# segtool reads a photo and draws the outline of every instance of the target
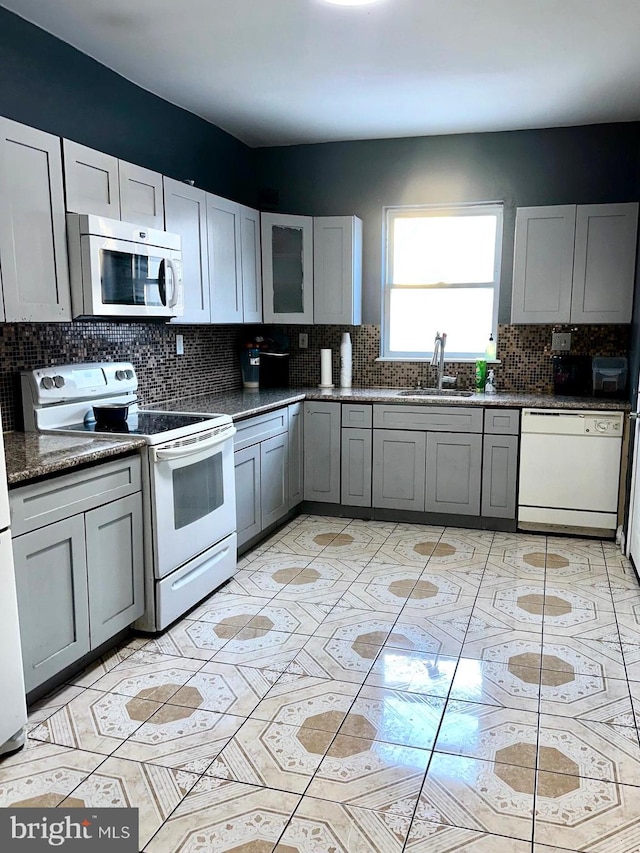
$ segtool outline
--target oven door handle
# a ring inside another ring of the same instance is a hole
[[[236,427],[232,427],[221,434],[216,435],[211,438],[185,446],[169,448],[152,448],[154,460],[171,460],[180,459],[200,453],[204,450],[210,449],[226,441],[234,436],[236,432]]]

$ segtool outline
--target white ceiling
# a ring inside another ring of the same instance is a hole
[[[148,90],[207,119],[252,146],[574,125],[640,119],[640,0],[379,0],[370,6],[346,8],[315,0],[44,0],[0,0],[5,7],[30,20]]]

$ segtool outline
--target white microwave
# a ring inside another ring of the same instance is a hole
[[[67,229],[73,314],[74,318],[100,317],[130,319],[169,319],[183,315],[183,289],[180,235],[93,215],[67,213]]]

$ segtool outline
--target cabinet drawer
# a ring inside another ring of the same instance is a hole
[[[342,404],[342,408],[341,423],[342,427],[353,428],[372,428],[372,405],[346,404]]]
[[[106,463],[25,486],[10,492],[12,535],[17,536],[141,490],[141,462],[139,456],[130,456]]]
[[[486,408],[484,418],[484,433],[503,435],[518,435],[520,430],[520,411],[517,409],[496,409]]]
[[[425,406],[373,405],[373,424],[375,428],[392,429],[406,429],[413,430],[482,433],[483,425],[483,408],[478,408],[450,406]]]
[[[234,440],[234,450],[240,450],[288,430],[288,411],[286,407],[268,413],[236,422],[235,426],[237,431]]]

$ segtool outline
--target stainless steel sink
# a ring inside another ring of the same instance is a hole
[[[414,397],[442,396],[449,397],[469,397],[473,396],[473,392],[454,389],[422,388],[399,391],[397,396]]]

